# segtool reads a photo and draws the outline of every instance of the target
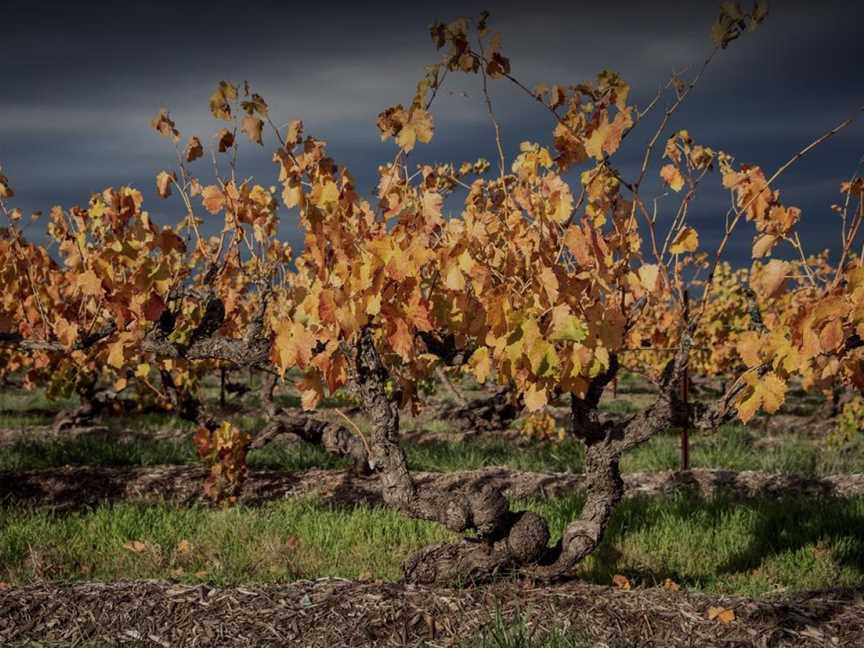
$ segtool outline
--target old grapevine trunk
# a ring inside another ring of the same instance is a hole
[[[397,402],[386,394],[388,374],[375,345],[372,333],[366,329],[357,344],[352,381],[373,428],[370,446],[370,466],[380,474],[383,500],[412,517],[439,522],[455,532],[475,531],[476,535],[456,543],[431,546],[410,557],[403,566],[406,581],[420,583],[436,583],[485,578],[503,570],[519,570],[541,578],[553,578],[567,573],[599,544],[615,506],[624,494],[618,463],[623,452],[671,424],[677,416],[685,415],[668,384],[651,408],[623,423],[601,422],[597,413],[600,397],[618,369],[615,360],[608,371],[594,380],[584,399],[572,398],[572,431],[586,446],[586,476],[587,498],[580,516],[569,525],[558,543],[550,548],[548,523],[540,516],[530,511],[513,512],[501,491],[488,485],[455,492],[419,488],[412,479],[404,452],[398,443],[399,413]]]

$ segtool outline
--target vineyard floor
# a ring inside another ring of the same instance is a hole
[[[436,589],[400,585],[327,579],[269,587],[218,588],[151,581],[59,585],[47,584],[0,591],[0,640],[6,645],[75,646],[207,646],[212,645],[320,647],[399,646],[507,648],[521,646],[575,647],[580,646],[854,646],[864,633],[864,603],[859,593],[839,589],[766,601],[666,591],[659,588],[624,591],[581,583],[542,587],[526,583],[499,582],[491,586],[460,589]],[[734,619],[727,623],[707,618],[712,607],[733,611]]]
[[[344,461],[315,446],[283,438],[249,454],[250,476],[238,506],[223,510],[202,499],[201,484],[206,473],[194,454],[189,426],[159,413],[107,418],[56,434],[49,424],[58,410],[76,405],[7,389],[0,393],[0,645],[131,645],[452,646],[456,648],[515,648],[519,646],[812,646],[857,645],[864,633],[864,444],[854,439],[841,447],[825,444],[830,423],[817,417],[819,402],[792,398],[784,411],[749,426],[726,426],[713,435],[692,435],[691,471],[679,472],[679,436],[673,431],[655,438],[624,456],[626,498],[616,511],[601,547],[581,565],[570,582],[546,586],[510,579],[458,589],[430,589],[400,585],[401,561],[423,545],[457,539],[439,526],[408,519],[382,505],[377,479],[351,476]],[[502,485],[518,509],[537,510],[548,519],[555,539],[581,506],[583,452],[574,441],[528,441],[515,429],[478,433],[450,420],[422,416],[405,419],[406,451],[419,483],[454,489],[477,481]],[[606,417],[627,416],[651,396],[643,385],[623,383],[620,400],[603,405]],[[246,430],[260,427],[253,398],[225,411]],[[336,417],[337,406],[365,432],[367,423],[338,397],[319,415]],[[734,611],[730,624],[708,618],[711,607]],[[282,406],[296,406],[295,394],[281,393]],[[623,575],[629,591],[608,586]],[[465,389],[472,398],[484,391]]]

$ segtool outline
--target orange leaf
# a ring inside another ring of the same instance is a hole
[[[630,580],[624,575],[617,574],[612,577],[613,586],[624,591],[632,589],[632,584]]]
[[[202,189],[202,199],[205,209],[212,214],[217,214],[224,208],[226,200],[225,194],[223,192],[218,186],[210,185]]]
[[[716,621],[723,624],[728,624],[735,620],[736,617],[733,609],[726,608],[715,606],[708,607],[707,616],[708,620]]]

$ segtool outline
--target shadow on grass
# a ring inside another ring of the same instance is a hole
[[[864,498],[800,497],[739,499],[721,495],[713,498],[682,494],[657,498],[637,497],[621,503],[614,513],[604,540],[586,564],[582,575],[598,583],[609,583],[613,575],[621,573],[641,584],[658,585],[668,578],[688,588],[728,591],[740,589],[755,596],[773,590],[812,584],[815,589],[834,585],[864,588]]]

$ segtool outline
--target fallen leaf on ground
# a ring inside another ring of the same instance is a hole
[[[707,616],[709,620],[717,621],[724,624],[730,623],[736,618],[735,615],[734,610],[721,607],[711,606],[708,610]]]
[[[632,586],[631,582],[625,575],[615,574],[612,579],[613,586],[619,589],[624,590],[630,590]]]

